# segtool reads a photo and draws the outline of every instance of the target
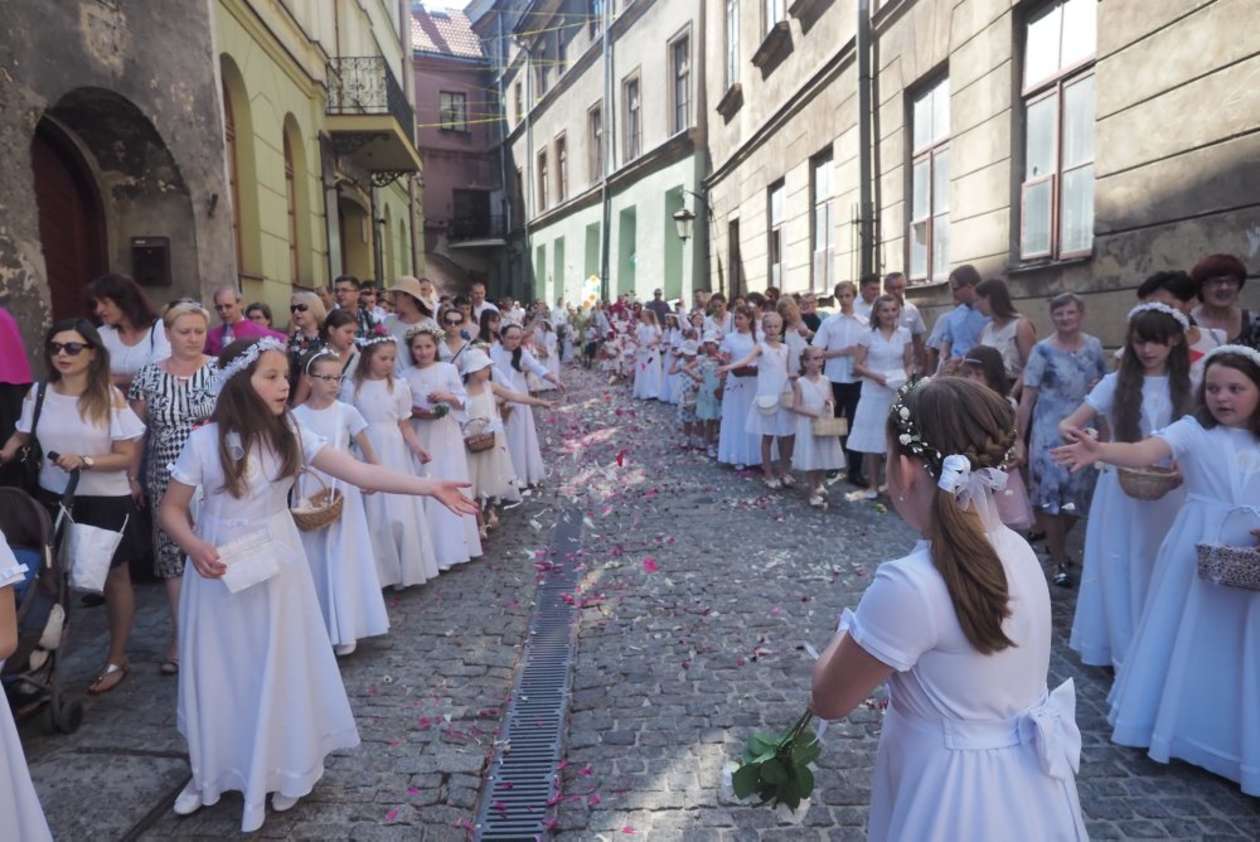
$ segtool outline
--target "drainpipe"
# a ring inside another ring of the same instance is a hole
[[[382,289],[388,285],[383,272],[383,264],[381,248],[381,240],[377,215],[376,188],[369,183],[368,189],[371,241],[372,239],[373,263],[375,276]]]
[[[615,129],[615,110],[612,93],[612,50],[610,24],[610,12],[611,2],[604,2],[602,10],[602,57],[604,76],[604,92],[601,114],[603,125],[601,144],[601,245],[600,268],[601,300],[607,304],[610,298],[611,207],[608,180],[614,148],[613,141]]]
[[[856,41],[858,62],[859,154],[859,230],[860,274],[865,275],[874,271],[874,253],[872,193],[872,96],[870,0],[858,0],[857,11]]]

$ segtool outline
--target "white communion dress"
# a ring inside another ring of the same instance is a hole
[[[204,491],[194,528],[199,538],[218,548],[254,533],[268,534],[278,547],[271,555],[280,567],[275,576],[232,594],[222,580],[201,577],[192,563],[186,565],[181,588],[177,725],[188,744],[193,788],[206,806],[216,803],[225,790],[243,792],[242,832],[257,830],[264,821],[266,795],[277,792],[294,799],[308,794],[324,773],[324,758],[333,751],[358,746],[359,737],[325,627],[308,560],[287,503],[293,479],[276,480],[280,459],[271,452],[250,452],[245,473],[246,492],[238,499],[227,492],[219,455],[218,425],[213,423],[194,430],[172,469],[172,480]],[[298,426],[304,458],[308,464],[327,443],[312,432]],[[228,438],[228,453],[244,459],[238,435]]]
[[[752,404],[748,409],[745,424],[746,431],[755,437],[766,435],[780,437],[796,435],[796,416],[782,406],[781,397],[785,388],[790,389],[787,362],[790,355],[790,348],[784,342],[773,346],[763,342],[758,345],[760,352],[756,360],[757,373],[754,390],[755,396]],[[767,414],[759,407],[763,401],[773,407]]]
[[[661,391],[662,372],[661,351],[662,334],[660,329],[647,324],[640,324],[635,331],[637,342],[634,372],[633,397],[637,399],[658,399]]]
[[[1082,739],[1075,722],[1075,691],[1070,679],[1051,692],[1046,689],[1051,640],[1050,601],[1044,575],[1033,551],[1021,536],[997,524],[987,535],[1005,569],[1012,613],[1003,623],[1004,632],[1016,645],[986,656],[975,650],[964,635],[944,581],[933,564],[928,541],[920,541],[908,556],[881,565],[855,613],[846,609],[840,627],[869,654],[895,670],[889,681],[890,703],[885,714],[872,778],[868,839],[910,842],[1056,842],[1087,839],[1075,784]]]
[[[478,422],[476,432],[492,432],[495,437],[494,446],[484,451],[468,453],[469,480],[472,485],[471,496],[481,501],[496,499],[514,501],[520,497],[513,467],[504,432],[504,426],[492,391],[487,384],[479,394],[469,395],[466,410],[469,425]]]
[[[330,641],[334,645],[349,645],[360,639],[386,634],[390,627],[361,490],[310,467],[328,487],[341,493],[343,500],[341,517],[323,529],[300,532]],[[349,453],[352,438],[365,430],[368,424],[355,407],[335,400],[329,407],[317,410],[305,405],[294,408],[293,413],[301,425],[325,439],[332,447]],[[304,497],[320,490],[319,482],[303,476],[298,483],[298,492]]]
[[[437,577],[439,571],[425,515],[425,501],[415,496],[392,494],[374,494],[364,496],[364,506],[372,536],[381,586],[405,587],[420,584]],[[368,424],[365,431],[381,465],[397,471],[422,473],[401,433],[399,421],[411,418],[412,395],[405,379],[394,378],[392,390],[387,380],[364,380],[356,390],[352,382],[347,383],[341,399],[354,404]]]
[[[886,423],[888,412],[899,386],[906,381],[905,348],[912,340],[909,330],[900,326],[887,339],[880,330],[862,331],[858,337],[858,344],[868,349],[864,367],[881,374],[887,379],[889,385],[885,386],[869,378],[863,378],[860,397],[851,426],[847,447],[854,452],[884,454],[886,449]]]
[[[412,418],[411,422],[421,444],[433,459],[424,467],[427,476],[444,481],[468,482],[468,462],[459,420],[463,412],[452,407],[443,417],[435,419]],[[437,564],[441,571],[483,555],[475,515],[457,515],[435,499],[425,498],[425,509]],[[436,362],[425,368],[411,367],[405,375],[416,407],[431,410],[432,405],[427,396],[434,392],[448,392],[464,402],[467,396],[459,373],[452,363]]]
[[[1185,488],[1174,489],[1158,500],[1144,501],[1129,496],[1120,486],[1116,468],[1104,466],[1097,482],[1091,504],[1084,547],[1081,582],[1069,644],[1087,665],[1120,667],[1144,607],[1154,563],[1166,533],[1185,501]],[[1143,437],[1170,424],[1172,405],[1166,376],[1144,378],[1139,427]],[[1117,373],[1107,374],[1086,397],[1086,402],[1115,429],[1115,396]]]
[[[812,430],[812,417],[793,413],[796,419],[796,438],[792,458],[792,468],[803,471],[838,470],[845,466],[845,457],[837,436],[814,436]],[[832,399],[831,382],[821,376],[815,383],[803,375],[797,381],[800,391],[802,408],[819,414],[823,413],[825,403]]]
[[[1239,783],[1244,793],[1260,797],[1260,592],[1233,588],[1206,581],[1198,577],[1196,545],[1200,542],[1252,547],[1257,543],[1249,531],[1260,528],[1260,440],[1247,430],[1218,426],[1206,430],[1195,417],[1186,416],[1156,434],[1170,445],[1184,478],[1186,498],[1159,551],[1143,613],[1109,699],[1114,742],[1127,746],[1148,747],[1150,757],[1162,763],[1177,757]]]
[[[52,836],[31,778],[18,732],[5,694],[0,691],[0,839],[36,842],[52,842]],[[0,589],[10,587],[23,581],[27,568],[18,562],[2,533],[0,533]],[[0,659],[0,669],[5,662]]]
[[[522,487],[541,483],[546,477],[533,410],[530,406],[512,402],[512,411],[504,423],[508,446],[517,480]],[[541,379],[548,371],[527,350],[521,350],[520,363],[521,371],[512,366],[513,354],[496,343],[491,350],[491,357],[495,367],[493,378],[501,385],[508,390],[522,394],[529,394],[525,372],[532,372]]]
[[[739,377],[732,371],[725,376],[723,388],[722,411],[719,430],[718,461],[725,464],[753,466],[760,464],[760,438],[747,432],[746,426],[748,415],[756,394],[756,379],[752,377]],[[751,334],[732,331],[725,335],[720,347],[721,351],[734,362],[741,360],[753,350],[755,340]]]

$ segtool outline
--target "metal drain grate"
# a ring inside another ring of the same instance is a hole
[[[580,577],[574,557],[580,546],[582,515],[577,509],[563,512],[550,537],[549,556],[558,566],[547,572],[536,593],[536,606],[529,623],[529,635],[505,720],[500,731],[475,826],[475,840],[534,840],[543,837],[548,803],[558,786],[557,766],[560,759],[570,692],[571,666],[579,613],[578,607],[565,601],[564,595],[572,593]]]

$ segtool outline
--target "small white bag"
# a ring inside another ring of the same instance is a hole
[[[273,537],[270,528],[253,532],[217,548],[219,560],[227,569],[220,580],[234,594],[274,577],[280,571],[279,555],[284,549]]]
[[[130,516],[125,517],[122,529],[116,532],[111,530],[75,522],[69,512],[63,507],[58,519],[65,519],[60,549],[60,560],[64,569],[69,570],[69,584],[72,589],[102,594],[113,558],[123,538]]]
[[[769,416],[776,414],[778,412],[780,404],[780,395],[760,395],[755,398],[755,405],[757,409],[762,415]]]

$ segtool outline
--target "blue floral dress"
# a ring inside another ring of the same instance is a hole
[[[710,357],[705,357],[699,363],[699,370],[703,380],[699,385],[696,401],[695,412],[697,419],[704,421],[721,419],[722,400],[716,394],[722,382],[717,370],[719,366],[718,361]]]
[[[1053,515],[1063,514],[1084,516],[1088,511],[1096,476],[1096,471],[1088,470],[1074,474],[1053,461],[1050,450],[1062,444],[1057,425],[1083,403],[1090,390],[1106,373],[1106,365],[1101,343],[1096,337],[1085,335],[1080,350],[1066,351],[1053,344],[1050,337],[1034,345],[1024,372],[1024,386],[1039,390],[1032,414],[1028,451],[1028,462],[1032,484],[1031,502],[1038,509]]]

